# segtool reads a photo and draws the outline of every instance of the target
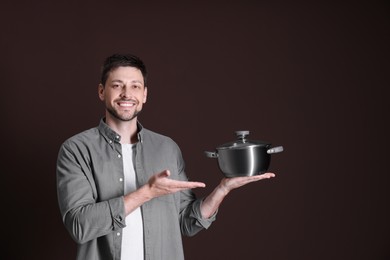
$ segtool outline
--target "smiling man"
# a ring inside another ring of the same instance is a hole
[[[135,55],[121,55],[115,54],[105,60],[102,71],[101,82],[98,87],[98,94],[106,109],[105,115],[98,126],[85,131],[70,138],[63,143],[60,149],[57,162],[57,188],[59,205],[64,224],[72,237],[78,243],[77,259],[82,260],[125,260],[144,259],[179,260],[184,258],[181,235],[191,236],[209,227],[214,220],[218,207],[229,192],[248,183],[275,176],[271,173],[248,177],[224,178],[208,197],[197,199],[191,189],[205,187],[205,183],[188,181],[184,168],[184,162],[179,148],[173,140],[144,128],[138,121],[138,116],[147,100],[147,72],[144,63]]]
[[[140,70],[134,67],[119,67],[111,73],[108,79],[108,82],[101,83],[99,86],[99,96],[101,100],[105,102],[107,111],[117,120],[122,121],[132,121],[139,114],[142,109],[142,105],[146,102],[147,92],[142,74]],[[107,85],[108,90],[107,91],[103,84]]]

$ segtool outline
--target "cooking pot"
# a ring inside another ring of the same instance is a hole
[[[215,152],[206,151],[205,153],[208,158],[217,158],[219,167],[223,174],[227,177],[252,176],[264,173],[268,170],[271,158],[271,154],[278,153],[283,151],[283,147],[279,146],[271,148],[271,143],[260,141],[248,140],[249,131],[236,131],[237,139],[235,141],[218,146]]]

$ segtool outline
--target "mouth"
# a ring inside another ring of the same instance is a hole
[[[137,102],[133,100],[126,101],[120,100],[122,101],[118,101],[117,104],[120,107],[126,108],[130,108],[136,106],[136,104]]]

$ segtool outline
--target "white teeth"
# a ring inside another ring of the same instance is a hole
[[[132,103],[119,103],[119,106],[128,107],[134,106],[134,104]]]

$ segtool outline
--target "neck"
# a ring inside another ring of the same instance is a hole
[[[133,119],[129,121],[124,121],[117,119],[113,117],[108,113],[106,115],[106,124],[113,130],[118,133],[121,137],[121,143],[124,144],[130,143],[134,143],[138,142],[137,129],[137,119],[136,117]]]

